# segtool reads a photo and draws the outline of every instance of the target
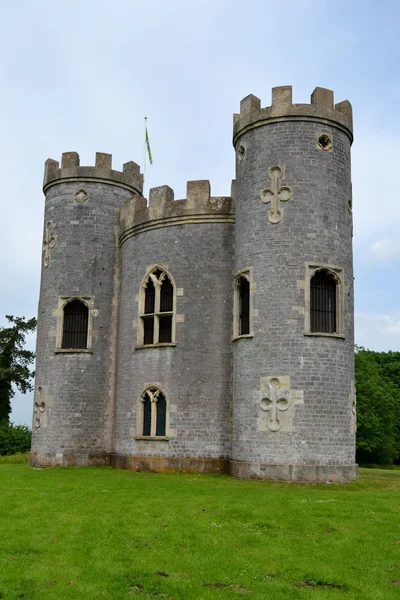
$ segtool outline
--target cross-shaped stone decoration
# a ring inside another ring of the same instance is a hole
[[[263,189],[260,193],[261,202],[266,204],[271,202],[271,207],[268,211],[268,221],[274,224],[278,223],[282,220],[283,210],[281,207],[280,202],[286,202],[292,199],[293,195],[291,188],[287,186],[280,186],[280,180],[282,176],[282,170],[279,166],[276,166],[268,168],[268,172],[272,187]]]
[[[35,420],[35,427],[38,428],[41,426],[41,418],[46,409],[45,402],[41,399],[42,395],[42,390],[40,386],[37,391],[37,399],[36,399],[34,404]]]
[[[273,377],[268,384],[269,394],[264,396],[261,400],[261,410],[269,412],[269,416],[267,424],[269,430],[275,432],[281,428],[282,424],[279,418],[279,412],[287,411],[290,405],[289,394],[290,393],[288,388],[283,388],[280,385],[279,379]]]
[[[52,230],[52,225],[50,221],[46,223],[45,235],[43,243],[44,261],[44,266],[47,267],[50,262],[50,250],[56,247],[57,243],[57,236],[53,235]]]

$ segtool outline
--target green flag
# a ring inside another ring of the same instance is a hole
[[[152,156],[150,146],[148,133],[147,129],[147,125],[145,129],[145,134],[146,144],[148,155],[150,165],[152,165],[153,159],[152,161]]]

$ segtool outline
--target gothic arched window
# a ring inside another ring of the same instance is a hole
[[[326,270],[320,270],[315,272],[310,281],[310,331],[313,333],[338,333],[337,304],[337,281],[333,274]]]
[[[70,301],[64,306],[63,313],[62,346],[61,344],[62,349],[86,349],[88,346],[88,334],[89,310],[85,303],[76,299],[71,301]]]
[[[139,425],[137,430],[139,437],[166,437],[167,409],[167,403],[166,398],[162,391],[156,387],[148,387],[143,393],[140,399],[140,406],[141,410],[138,415]]]
[[[140,346],[175,343],[175,287],[171,277],[162,268],[154,267],[145,279],[141,289],[139,308],[139,330],[138,345]]]

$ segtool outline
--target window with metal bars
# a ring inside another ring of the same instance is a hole
[[[146,389],[141,398],[142,408],[142,430],[141,435],[148,437],[166,437],[166,431],[167,404],[165,396],[157,387]]]
[[[334,276],[326,270],[319,270],[313,276],[310,281],[310,331],[317,333],[338,333],[337,304],[337,282]]]
[[[72,300],[65,305],[63,312],[63,324],[62,347],[64,349],[87,349],[88,332],[89,310],[87,306],[82,302],[78,300]]]
[[[174,312],[175,290],[171,279],[163,269],[155,268],[147,277],[143,286],[140,304],[141,309],[140,318],[141,324],[138,345],[152,345],[170,343],[174,343]]]

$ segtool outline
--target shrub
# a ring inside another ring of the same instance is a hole
[[[0,456],[12,455],[18,453],[25,453],[30,450],[31,444],[31,431],[27,425],[15,425],[6,421],[5,421],[0,424]]]
[[[23,453],[19,452],[11,455],[3,456],[0,455],[0,464],[27,464],[28,462],[28,458],[29,454],[27,453]]]

